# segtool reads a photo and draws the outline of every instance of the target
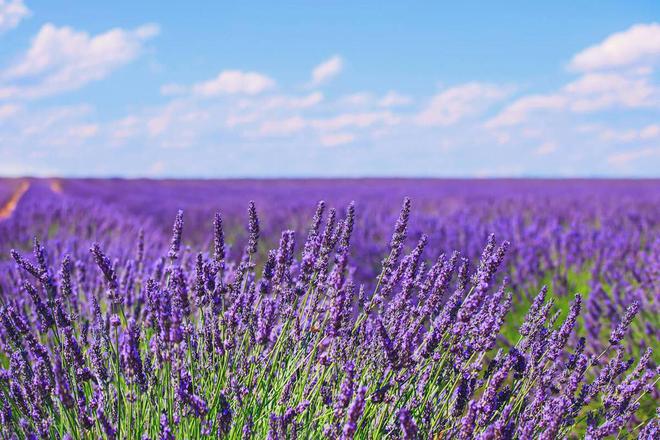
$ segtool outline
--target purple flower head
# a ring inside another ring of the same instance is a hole
[[[181,244],[182,233],[183,227],[183,210],[178,210],[174,222],[168,257],[171,261],[175,261],[178,258]]]
[[[40,269],[35,266],[27,260],[20,255],[15,249],[11,249],[10,253],[12,257],[16,262],[18,266],[22,268],[36,278],[41,280],[41,274]]]
[[[179,373],[179,383],[177,389],[177,396],[178,400],[188,407],[196,417],[201,418],[205,416],[208,412],[208,407],[206,401],[198,395],[194,393],[193,387],[190,375],[186,370],[182,369]]]
[[[545,301],[546,296],[547,292],[547,286],[543,286],[530,307],[523,323],[521,326],[519,331],[521,335],[526,336],[529,334],[532,327],[538,320],[538,316]]]
[[[60,282],[60,290],[62,294],[65,298],[71,298],[72,294],[71,273],[73,265],[72,263],[71,256],[67,254],[62,261],[60,270],[59,274]]]
[[[138,232],[137,244],[136,249],[136,262],[139,266],[143,263],[144,259],[145,246],[144,229],[140,228]]]
[[[415,423],[409,410],[405,408],[401,408],[398,413],[398,418],[402,433],[402,438],[406,440],[412,440],[417,438],[418,433],[418,429]]]
[[[363,386],[358,389],[358,391],[354,399],[348,410],[347,419],[342,431],[341,440],[349,440],[353,438],[357,429],[357,424],[364,411],[365,401],[365,397],[367,388]]]
[[[407,230],[411,206],[411,201],[409,197],[404,198],[402,209],[396,223],[395,228],[390,243],[390,254],[383,262],[383,275],[388,278],[391,274],[392,270],[399,260],[407,234]]]
[[[609,338],[609,342],[613,345],[617,345],[624,337],[632,321],[639,310],[639,301],[634,301],[627,309],[625,314],[623,318],[619,323],[616,328],[612,330]]]
[[[216,212],[215,214],[213,226],[214,234],[214,260],[218,263],[224,261],[225,257],[225,240],[224,236],[222,219],[219,213]]]
[[[110,298],[113,303],[121,303],[123,299],[119,296],[118,291],[119,286],[118,284],[116,272],[110,260],[102,251],[98,243],[94,243],[90,249],[98,267],[99,267],[103,274],[110,292]]]
[[[353,361],[348,361],[344,367],[345,377],[341,384],[339,394],[336,399],[334,407],[334,413],[336,418],[342,416],[344,408],[347,408],[352,399],[355,387],[354,380],[355,367]]]
[[[557,358],[557,357],[565,347],[566,343],[576,324],[581,308],[582,297],[577,293],[573,302],[571,303],[568,315],[566,319],[558,331],[555,332],[550,342],[550,346],[548,354],[548,357],[553,360]]]
[[[175,440],[175,437],[170,428],[169,423],[168,417],[166,411],[162,411],[160,418],[160,429],[159,440]]]
[[[46,331],[55,324],[54,316],[51,309],[44,303],[36,289],[27,281],[23,283],[23,289],[28,293],[31,298],[33,302],[39,318],[42,328]]]
[[[304,247],[301,264],[301,279],[304,283],[308,282],[312,275],[312,271],[316,265],[317,254],[320,243],[318,239],[319,232],[325,208],[325,201],[320,201],[317,206],[308,234]]]
[[[254,201],[250,201],[248,207],[248,232],[249,234],[247,248],[247,254],[255,254],[257,250],[258,241],[260,232],[259,221]]]
[[[228,434],[231,429],[232,421],[232,412],[231,407],[228,401],[223,393],[220,393],[218,403],[218,410],[216,416],[216,420],[217,428],[216,433],[219,439]]]
[[[97,418],[102,428],[103,432],[108,440],[115,440],[117,432],[110,422],[107,418],[103,410],[100,407],[97,411]]]
[[[137,383],[142,391],[146,391],[147,381],[144,373],[141,355],[139,350],[140,342],[140,327],[136,324],[134,318],[129,318],[128,327],[122,335],[121,342],[121,348],[120,352],[121,364],[124,374],[131,383]]]

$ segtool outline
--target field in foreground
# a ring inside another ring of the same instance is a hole
[[[658,296],[660,292],[660,181],[447,181],[419,180],[315,181],[239,181],[0,180],[0,253],[2,434],[7,437],[140,438],[256,437],[285,438],[538,438],[587,437],[653,438],[658,435],[657,399]]]

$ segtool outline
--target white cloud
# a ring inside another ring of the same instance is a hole
[[[660,108],[660,89],[653,82],[653,62],[660,59],[660,23],[634,25],[626,31],[613,34],[600,43],[584,50],[574,56],[570,64],[570,68],[584,73],[554,93],[531,95],[520,98],[507,106],[497,115],[484,125],[490,128],[517,125],[527,121],[534,112],[541,111],[557,111],[564,110],[576,113],[587,113],[613,109],[648,108]]]
[[[232,128],[241,125],[248,124],[254,122],[262,115],[258,112],[250,112],[252,113],[231,114],[226,118],[225,122],[228,128]]]
[[[14,28],[19,24],[21,20],[29,16],[31,11],[24,5],[23,0],[0,0],[0,34]]]
[[[493,128],[516,125],[526,120],[530,113],[540,110],[556,110],[564,108],[567,102],[566,98],[560,95],[532,95],[520,98],[509,105],[493,118],[486,122],[485,126],[489,128]]]
[[[310,124],[315,128],[324,131],[331,131],[340,130],[348,127],[363,128],[378,124],[387,125],[395,125],[400,122],[400,118],[388,111],[380,112],[346,113],[337,115],[329,118],[313,120]]]
[[[245,72],[238,70],[226,70],[219,73],[218,76],[210,80],[193,85],[192,90],[193,94],[204,97],[211,97],[226,94],[239,94],[256,95],[274,87],[275,81],[267,76],[256,72]]]
[[[238,102],[237,106],[240,108],[255,108],[261,111],[269,110],[304,109],[315,106],[322,102],[324,98],[323,94],[319,92],[314,92],[304,96],[286,96],[288,95],[273,96],[262,99],[243,99]]]
[[[542,144],[535,150],[535,154],[541,156],[543,156],[551,154],[557,151],[557,144],[554,142],[549,141]]]
[[[355,135],[348,133],[328,133],[330,134],[325,134],[320,137],[320,141],[321,145],[328,147],[337,146],[350,143],[355,140]]]
[[[133,60],[141,53],[144,42],[158,34],[158,26],[150,24],[130,31],[117,28],[95,36],[67,27],[57,27],[51,24],[45,24],[34,38],[28,51],[15,63],[0,73],[0,98],[9,98],[32,99],[55,94],[80,88],[91,82],[105,78],[112,72]]]
[[[445,126],[454,124],[466,118],[480,114],[492,104],[506,97],[510,93],[510,89],[494,85],[474,82],[472,82],[450,88],[441,92],[433,97],[427,107],[416,116],[415,120],[418,124],[426,126]]]
[[[149,167],[148,171],[148,175],[155,177],[160,176],[161,176],[166,169],[167,167],[165,162],[161,160],[155,162]]]
[[[200,132],[216,126],[215,121],[209,124],[212,118],[212,114],[210,109],[198,106],[193,103],[185,101],[173,101],[164,106],[157,108],[144,118],[145,123],[146,133],[152,138],[157,138],[162,142],[162,146],[179,148],[189,146],[196,135],[195,132]]]
[[[4,119],[7,119],[15,115],[20,111],[20,107],[18,105],[12,104],[3,104],[5,105],[0,105],[0,121]]]
[[[28,157],[35,161],[46,162],[43,158],[50,157],[51,152],[73,151],[100,133],[100,126],[94,122],[94,108],[84,105],[76,105],[74,106],[60,106],[44,108],[29,108],[21,109],[10,118],[0,122],[3,129],[0,132],[0,148],[6,147],[9,152],[12,148],[20,154],[15,157]],[[12,157],[6,156],[10,162]],[[3,159],[6,154],[2,153]],[[57,146],[57,150],[52,149]]]
[[[264,121],[260,126],[257,132],[258,135],[263,136],[285,136],[293,134],[302,130],[307,126],[306,121],[299,116],[295,116],[287,119],[268,121]]]
[[[350,106],[355,107],[363,107],[367,106],[372,103],[373,98],[371,94],[367,92],[360,92],[342,96],[338,101],[340,105]]]
[[[541,111],[555,111],[566,110],[576,113],[587,113],[617,108],[631,108],[660,107],[660,89],[651,83],[648,76],[632,75],[626,75],[618,73],[588,73],[567,84],[555,93],[540,95],[531,95],[520,98],[507,106],[494,117],[485,123],[485,127],[494,128],[517,125],[524,123],[535,113]]]
[[[315,92],[302,96],[291,96],[287,95],[271,96],[263,98],[244,98],[232,105],[232,109],[237,109],[230,112],[225,121],[226,125],[230,128],[259,121],[272,121],[282,119],[282,113],[292,110],[299,111],[309,109],[319,105],[324,99],[324,95],[319,92]]]
[[[616,107],[634,108],[660,106],[660,93],[656,87],[650,83],[647,76],[633,76],[614,73],[590,73],[582,76],[576,80],[566,85],[563,89],[570,100],[570,109],[576,112],[589,112]]]
[[[70,127],[67,131],[68,135],[74,138],[81,139],[85,139],[93,137],[97,134],[99,130],[99,126],[96,124],[83,124],[81,125],[77,125]]]
[[[634,128],[619,130],[614,129],[597,124],[581,126],[578,131],[585,133],[593,133],[597,135],[599,139],[606,142],[623,143],[630,143],[638,141],[648,141],[660,138],[660,124],[651,124],[638,129]]]
[[[624,167],[630,165],[631,162],[634,162],[644,158],[653,157],[660,155],[660,148],[654,147],[649,147],[636,150],[619,153],[611,154],[607,159],[608,163],[615,166],[620,167]]]
[[[53,132],[58,132],[63,131],[72,125],[78,123],[93,113],[94,109],[87,105],[75,105],[71,106],[61,106],[30,113],[29,118],[21,118],[21,134],[25,136],[42,136],[46,138],[52,135]]]
[[[335,54],[334,56],[318,65],[313,69],[312,73],[311,86],[317,86],[326,82],[337,75],[342,71],[343,67],[343,61],[341,57]]]
[[[408,105],[412,103],[412,98],[406,95],[401,94],[395,91],[390,91],[380,99],[378,104],[382,107],[390,107],[403,106]]]
[[[130,115],[108,124],[109,126],[109,137],[112,145],[121,145],[129,139],[137,135],[141,129],[141,119],[136,116]]]
[[[617,68],[651,62],[660,58],[660,24],[655,23],[637,24],[625,31],[612,34],[603,41],[580,52],[574,56],[570,63],[572,69],[580,71],[590,71]]]
[[[647,126],[640,130],[639,137],[644,140],[654,139],[660,137],[660,125],[658,124],[653,124]]]

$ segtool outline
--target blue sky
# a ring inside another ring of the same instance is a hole
[[[520,176],[605,176],[660,177],[660,3],[656,1],[454,2],[239,2],[111,2],[0,0],[0,175],[229,177],[332,176],[426,176],[449,177]]]

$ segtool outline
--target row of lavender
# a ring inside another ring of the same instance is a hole
[[[494,201],[492,192],[444,205],[426,193],[412,218],[406,203],[390,240],[384,224],[392,216],[385,203],[375,204],[369,199],[380,190],[387,201],[398,195],[387,187],[350,194],[363,201],[341,214],[319,205],[310,227],[277,234],[273,251],[267,251],[278,226],[302,222],[305,197],[272,189],[259,223],[252,207],[246,235],[238,234],[216,215],[210,244],[199,237],[201,208],[186,214],[186,225],[192,223],[191,248],[182,245],[180,216],[168,249],[156,214],[83,199],[74,182],[64,184],[64,195],[54,194],[46,182],[34,181],[13,216],[0,225],[2,244],[22,249],[34,234],[47,238],[46,247],[36,242],[32,259],[17,251],[11,261],[3,261],[2,300],[3,371],[0,386],[4,402],[2,425],[6,436],[138,438],[143,431],[148,438],[245,437],[392,437],[413,438],[440,435],[461,438],[554,438],[581,432],[599,439],[628,427],[630,435],[653,439],[658,427],[648,410],[657,407],[656,368],[652,352],[642,347],[641,359],[630,358],[643,337],[652,346],[657,339],[658,212],[651,192],[614,189],[614,199],[556,193],[500,194]],[[528,311],[520,312],[526,295],[546,280],[563,296],[579,284],[583,291],[562,314],[547,291],[538,288]],[[165,197],[153,187],[136,196],[119,185],[112,194],[128,193],[144,202]],[[239,222],[246,216],[231,204],[224,205],[225,219]],[[498,245],[486,235],[488,228],[514,242]],[[506,333],[517,310],[525,316],[523,324]],[[466,249],[465,254],[451,253],[451,247]],[[510,281],[496,275],[499,266]]]
[[[584,324],[589,335],[605,344],[602,334],[610,323],[616,323],[634,300],[642,304],[646,319],[638,324],[643,344],[657,340],[660,330],[652,318],[658,315],[658,263],[660,259],[660,181],[525,181],[507,180],[485,181],[392,180],[230,181],[81,181],[67,181],[62,187],[71,195],[122,206],[133,214],[149,220],[166,235],[172,214],[179,208],[185,209],[191,244],[206,245],[209,220],[218,209],[226,219],[232,243],[237,243],[235,259],[239,256],[245,240],[241,219],[247,200],[255,200],[263,213],[265,243],[261,250],[262,257],[267,248],[276,246],[280,231],[286,229],[303,230],[317,200],[326,200],[330,206],[340,207],[356,200],[357,221],[352,257],[361,263],[352,266],[354,280],[372,290],[385,252],[389,229],[398,214],[397,202],[408,195],[416,203],[416,213],[409,226],[411,241],[417,240],[426,232],[433,252],[449,253],[457,249],[473,263],[477,261],[488,235],[493,233],[512,243],[505,262],[517,305],[527,306],[542,284],[547,284],[556,296],[567,297],[578,291],[586,293]],[[434,257],[431,251],[423,256],[427,262]],[[568,301],[561,301],[565,310]]]

